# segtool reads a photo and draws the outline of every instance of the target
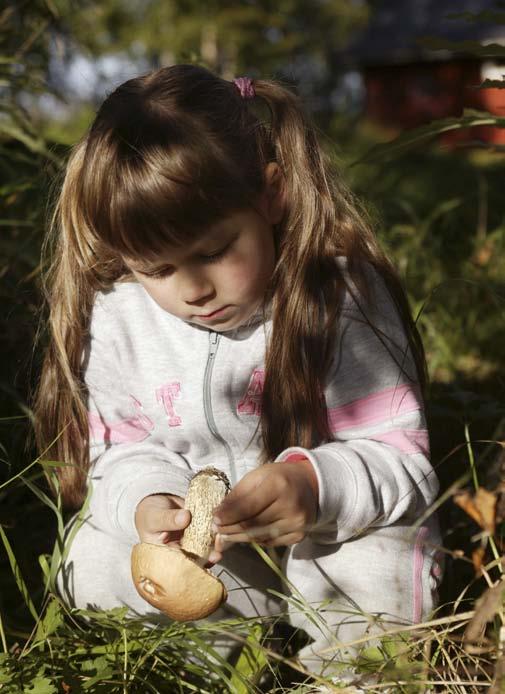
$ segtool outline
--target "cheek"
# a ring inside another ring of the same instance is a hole
[[[232,260],[228,268],[227,276],[230,286],[233,285],[234,291],[242,296],[256,299],[263,294],[275,268],[275,251],[273,237],[269,236],[265,238],[255,239],[247,244]]]
[[[170,311],[173,305],[169,298],[171,294],[170,293],[164,282],[156,283],[151,283],[141,282],[144,288],[155,302],[162,308],[165,310]]]
[[[255,295],[262,292],[270,274],[270,269],[256,260],[249,256],[230,266],[227,275],[227,283],[231,289],[239,295],[244,297]]]

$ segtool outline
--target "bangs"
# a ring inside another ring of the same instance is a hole
[[[141,257],[151,261],[169,246],[182,247],[190,244],[202,237],[211,225],[222,220],[234,212],[251,206],[263,188],[263,168],[257,160],[251,143],[248,151],[242,151],[244,157],[239,163],[211,133],[196,128],[185,118],[184,127],[168,122],[165,116],[162,125],[153,122],[153,128],[145,128],[133,138],[109,131],[100,143],[95,143],[86,170],[94,172],[93,180],[88,180],[88,191],[93,188],[93,196],[87,196],[89,222],[102,242],[113,252],[125,257]]]

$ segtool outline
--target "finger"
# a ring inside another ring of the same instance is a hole
[[[147,531],[153,533],[182,530],[190,523],[191,515],[190,511],[186,509],[154,509],[149,512],[147,524]]]
[[[233,535],[227,535],[219,533],[219,539],[220,547],[228,547],[239,542],[256,542],[260,543],[277,538],[284,534],[284,533],[274,526],[265,528],[263,527],[250,528],[240,533],[233,533]]]
[[[247,533],[252,528],[254,533],[259,528],[267,528],[275,526],[284,533],[297,532],[301,531],[306,532],[310,530],[312,525],[307,519],[305,514],[299,512],[295,513],[286,509],[285,505],[281,500],[277,500],[268,508],[253,518],[244,519],[239,522],[232,525],[222,525],[217,527],[215,531],[223,535],[231,535]]]
[[[215,550],[212,550],[208,558],[207,562],[206,567],[211,566],[221,561],[222,557],[222,553],[219,552]]]
[[[180,509],[184,507],[185,503],[185,499],[179,496],[173,495],[168,495],[169,500],[173,503],[175,508],[176,507]]]
[[[147,531],[139,532],[139,537],[140,541],[152,544],[160,544],[169,545],[173,543],[179,543],[185,530],[173,530],[171,531],[167,531],[151,532]]]
[[[230,534],[225,534],[219,533],[219,542],[224,544],[246,542],[256,542],[260,543],[264,541],[280,538],[279,537],[286,534],[286,531],[281,528],[280,529],[276,523],[268,526],[258,526],[249,528],[241,532]]]
[[[179,545],[184,533],[184,529],[182,530],[175,530],[169,531],[162,534],[166,535],[166,543],[169,544],[172,542],[178,543]]]
[[[167,544],[169,540],[180,540],[185,529],[191,520],[191,513],[187,510],[156,510],[153,514],[152,510],[148,513],[142,527],[138,528],[139,537],[141,541],[154,544]]]
[[[229,535],[237,533],[242,533],[250,528],[265,527],[282,521],[286,514],[286,510],[277,498],[274,502],[254,516],[240,518],[239,521],[231,524],[222,524],[215,526],[214,531],[222,534]]]
[[[222,556],[225,551],[231,547],[233,543],[229,542],[225,542],[225,541],[220,534],[217,534],[215,540],[215,551]]]
[[[268,547],[287,546],[299,543],[305,538],[305,534],[302,532],[298,532],[296,533],[291,533],[284,535],[282,535],[275,539],[266,540],[258,544]]]
[[[187,509],[181,509],[172,511],[172,515],[175,525],[179,528],[186,528],[189,524],[191,520],[191,512]]]
[[[260,468],[246,474],[231,491],[216,509],[214,515],[214,522],[218,525],[229,525],[244,519],[253,517],[257,515],[274,502],[278,495],[274,485],[266,483],[270,475],[268,463]]]
[[[245,527],[237,526],[234,532],[224,532],[224,529],[220,528],[218,536],[221,538],[220,542],[241,542],[260,541],[272,539],[277,539],[278,537],[293,534],[300,534],[304,535],[311,529],[312,525],[305,522],[302,516],[293,516],[288,518],[278,518],[269,523],[259,523]]]
[[[302,541],[306,535],[303,531],[288,533],[282,533],[281,531],[258,529],[258,533],[245,533],[241,535],[226,536],[220,539],[227,547],[240,542],[252,543],[254,542],[260,545],[271,547],[281,546],[295,544]]]

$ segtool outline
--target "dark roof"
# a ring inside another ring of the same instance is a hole
[[[360,65],[374,65],[404,63],[433,58],[441,54],[432,52],[416,43],[417,39],[423,37],[435,37],[456,41],[473,40],[505,43],[505,24],[483,19],[476,22],[465,21],[465,18],[451,19],[446,15],[468,12],[475,14],[485,11],[499,12],[505,22],[505,2],[496,0],[377,0],[372,5],[370,21],[368,27],[358,35],[345,52],[344,57],[351,62]]]

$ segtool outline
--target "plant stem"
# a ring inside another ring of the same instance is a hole
[[[479,484],[476,470],[475,461],[473,450],[471,446],[468,423],[465,423],[465,439],[467,447],[470,465],[475,491],[478,491],[479,487]]]
[[[8,653],[8,649],[4,630],[2,617],[0,612],[0,636],[2,644],[3,649],[5,653]]]
[[[127,650],[127,641],[126,630],[127,629],[123,628],[124,653],[124,662],[123,685],[123,690],[124,694],[127,694],[127,667],[128,663]]]

